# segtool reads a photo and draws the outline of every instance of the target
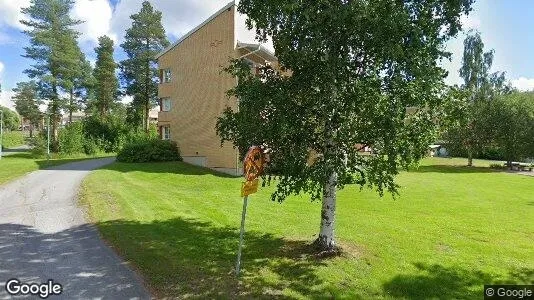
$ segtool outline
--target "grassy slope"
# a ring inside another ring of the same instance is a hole
[[[3,148],[9,148],[19,146],[25,144],[25,136],[23,132],[19,131],[12,131],[10,132],[5,132],[3,133],[2,142]]]
[[[395,200],[388,196],[380,198],[372,191],[349,187],[338,194],[337,238],[346,251],[340,258],[320,259],[309,253],[307,245],[318,231],[320,203],[311,203],[305,196],[293,197],[282,204],[269,201],[269,187],[251,196],[247,218],[242,279],[238,282],[231,273],[235,260],[242,201],[239,196],[240,179],[221,177],[202,169],[179,163],[143,164],[115,164],[94,173],[85,181],[82,198],[104,237],[128,260],[134,264],[159,296],[202,297],[307,297],[394,298],[398,297],[481,298],[484,284],[499,282],[534,283],[534,178],[504,173],[494,173],[482,168],[466,168],[449,166],[465,161],[446,159],[429,159],[416,171],[399,175],[402,196]]]
[[[52,158],[48,163],[47,160],[42,158],[34,158],[30,153],[26,152],[24,153],[19,153],[2,157],[0,161],[0,184],[4,183],[26,174],[27,173],[51,166],[77,161],[84,159],[89,159],[112,155],[110,154],[106,154],[94,156],[88,156],[83,154],[65,157]]]

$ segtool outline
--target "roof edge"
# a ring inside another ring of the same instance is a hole
[[[260,50],[266,53],[272,61],[278,61],[278,59],[275,54],[274,52],[273,52],[262,44],[263,43],[247,43],[239,41],[237,41],[237,47],[258,47],[258,50]]]
[[[228,9],[234,6],[235,6],[235,0],[232,0],[226,5],[222,8],[213,14],[208,18],[205,20],[200,24],[185,34],[181,37],[174,43],[169,46],[163,50],[155,56],[155,59],[158,59],[163,55],[178,45],[197,31],[203,27],[208,23],[214,19]]]

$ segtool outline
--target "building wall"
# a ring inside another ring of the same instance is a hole
[[[158,59],[160,69],[170,68],[172,73],[172,80],[168,83],[159,84],[159,98],[169,97],[172,103],[170,112],[160,112],[159,119],[159,125],[170,125],[171,139],[176,141],[186,161],[195,162],[203,162],[207,168],[237,169],[237,152],[228,142],[221,148],[220,140],[215,131],[216,121],[227,105],[235,109],[237,105],[235,99],[228,100],[225,92],[235,86],[236,80],[227,74],[221,72],[222,67],[227,65],[230,57],[235,57],[234,32],[234,22],[235,6],[229,8]]]

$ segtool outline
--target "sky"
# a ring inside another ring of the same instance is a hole
[[[494,49],[495,53],[492,71],[505,71],[508,78],[515,87],[522,90],[534,89],[534,60],[530,56],[534,51],[534,35],[530,33],[534,28],[534,18],[530,15],[534,8],[534,0],[478,0],[469,16],[463,16],[462,20],[465,30],[471,29],[479,31],[485,44],[485,50]],[[139,11],[143,0],[74,0],[74,7],[71,13],[74,18],[84,21],[77,29],[81,32],[79,43],[87,57],[94,65],[95,57],[94,51],[99,36],[108,35],[116,42],[115,58],[119,61],[125,57],[118,45],[123,41],[125,30],[132,25],[129,16]],[[11,101],[12,89],[19,82],[27,79],[23,72],[32,62],[23,57],[24,47],[28,45],[28,38],[21,32],[26,28],[18,21],[24,17],[20,12],[20,8],[29,5],[30,0],[0,0],[0,82],[2,86],[0,97],[0,105],[14,107]],[[154,7],[163,12],[163,25],[171,42],[176,40],[227,4],[230,0],[150,0]],[[443,67],[450,73],[445,82],[451,84],[462,84],[458,73],[461,63],[465,33],[461,33],[447,44],[447,48],[453,55],[453,60],[444,62]],[[254,35],[249,35],[251,40]]]

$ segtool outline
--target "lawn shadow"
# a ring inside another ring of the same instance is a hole
[[[418,166],[420,167],[410,169],[409,172],[420,173],[486,173],[499,172],[496,170],[494,170],[487,167],[474,167],[462,166],[440,165],[433,165],[429,166]]]
[[[111,170],[124,173],[131,172],[158,173],[165,173],[196,176],[203,175],[210,175],[225,178],[236,178],[239,176],[235,176],[216,171],[208,168],[189,164],[184,162],[161,162],[139,163],[125,163],[119,162],[107,166],[101,169]]]
[[[451,267],[447,267],[435,264],[429,265],[422,263],[416,263],[417,272],[414,274],[402,274],[398,275],[383,285],[384,292],[396,298],[421,299],[474,299],[483,298],[483,289],[485,284],[534,284],[534,269],[525,269],[513,270],[509,272],[508,276],[502,278],[482,271]]]
[[[203,298],[289,298],[280,293],[285,289],[313,298],[333,297],[321,287],[322,282],[315,273],[315,268],[326,263],[312,254],[311,248],[305,241],[291,241],[258,232],[246,232],[242,257],[242,274],[239,281],[234,273],[238,243],[238,229],[229,227],[216,227],[211,223],[190,219],[177,218],[168,220],[148,223],[119,220],[104,222],[97,224],[104,238],[112,245],[118,246],[117,250],[122,257],[131,262],[141,271],[151,287],[158,291],[157,297]]]

